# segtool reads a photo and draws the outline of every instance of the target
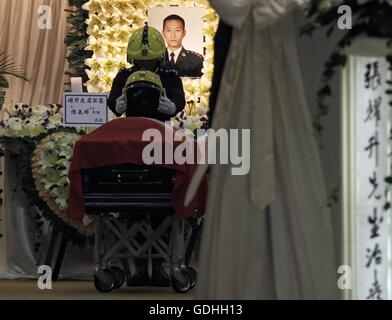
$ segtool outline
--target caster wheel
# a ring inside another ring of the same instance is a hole
[[[197,282],[197,272],[191,267],[187,266],[186,268],[186,272],[190,275],[192,281],[191,282],[191,289],[192,289],[196,286]]]
[[[110,271],[113,273],[115,281],[113,290],[114,288],[115,290],[121,288],[125,281],[125,276],[123,270],[118,267],[115,266],[110,268]]]
[[[115,277],[114,273],[107,269],[98,272],[94,277],[94,283],[95,287],[99,292],[106,293],[110,292],[114,289],[115,281]]]
[[[180,293],[186,293],[191,289],[192,279],[191,275],[185,270],[181,270],[181,274],[183,279],[178,279],[173,275],[172,274],[171,281],[172,287],[175,292]]]

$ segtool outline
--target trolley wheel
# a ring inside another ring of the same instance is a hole
[[[99,292],[106,293],[110,292],[114,289],[115,281],[115,277],[114,273],[107,269],[99,271],[100,275],[99,278],[96,274],[94,277],[94,283],[95,287]]]
[[[113,289],[116,289],[114,290],[121,288],[125,281],[125,275],[122,269],[116,266],[114,266],[110,268],[110,271],[113,273],[114,277],[115,280]]]
[[[179,280],[173,275],[172,274],[171,280],[171,284],[174,291],[178,293],[186,293],[191,289],[192,279],[191,275],[185,270],[181,270],[182,277],[185,279]]]
[[[191,267],[187,266],[186,269],[187,273],[190,275],[191,279],[191,288],[189,289],[193,289],[196,286],[197,282],[197,274],[196,270]]]

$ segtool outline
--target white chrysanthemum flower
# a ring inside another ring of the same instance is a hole
[[[208,98],[207,100],[204,96],[203,98],[202,96],[200,104],[196,109],[197,114],[201,117],[204,116],[206,116],[207,112],[208,102]],[[202,102],[203,99],[203,104]]]
[[[23,124],[21,119],[19,118],[13,118],[15,117],[8,119],[7,123],[7,127],[11,129],[13,131],[18,131],[22,130]]]
[[[62,115],[61,113],[57,113],[50,117],[49,119],[49,123],[48,121],[47,127],[48,129],[52,129],[57,127],[61,124],[63,119],[62,120]]]
[[[36,106],[32,106],[31,109],[32,110],[31,113],[33,116],[45,116],[47,115],[49,110],[47,106],[37,105]]]
[[[60,186],[62,187],[58,187],[54,188],[53,193],[55,196],[55,201],[59,206],[62,210],[66,210],[69,196],[69,187],[67,186]]]
[[[58,185],[60,176],[59,177],[59,172],[58,172],[54,169],[55,168],[49,167],[43,169],[43,173],[42,182],[43,182],[45,186],[45,190],[49,190],[52,186],[57,185]]]

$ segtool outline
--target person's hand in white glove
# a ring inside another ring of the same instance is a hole
[[[166,96],[162,96],[160,99],[160,104],[158,108],[158,111],[164,114],[166,114],[170,116],[174,116],[176,114],[177,108],[176,110],[176,105],[168,98]]]
[[[116,101],[116,105],[115,108],[117,113],[122,114],[126,111],[127,103],[126,105],[125,96],[123,93]]]

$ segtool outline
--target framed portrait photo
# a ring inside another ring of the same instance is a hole
[[[162,32],[166,42],[165,66],[176,69],[181,77],[201,78],[203,74],[202,72],[204,61],[204,46],[203,23],[203,17],[205,13],[203,8],[195,7],[183,7],[170,6],[166,7],[160,7],[150,8],[148,12],[149,25],[156,28]]]

